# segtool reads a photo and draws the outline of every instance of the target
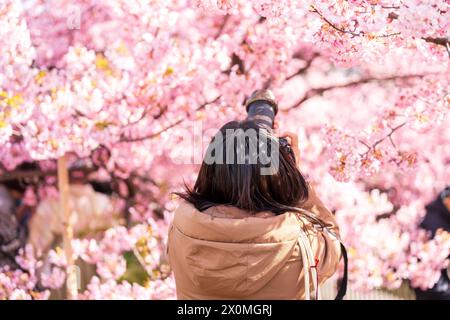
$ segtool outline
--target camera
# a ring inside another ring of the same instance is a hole
[[[264,90],[260,90],[254,91],[250,97],[246,102],[245,105],[247,113],[247,120],[251,120],[258,124],[262,128],[264,128],[270,131],[273,129],[275,117],[278,112],[278,104],[272,91],[266,89]],[[286,150],[295,160],[295,156],[293,151],[286,138],[280,137],[279,142],[280,147]]]

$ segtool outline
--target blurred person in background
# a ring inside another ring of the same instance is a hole
[[[433,237],[438,229],[442,229],[450,233],[450,185],[439,194],[439,195],[435,201],[426,206],[426,214],[424,219],[421,224],[421,227],[426,230],[430,231]],[[427,290],[415,289],[417,300],[450,300],[450,272],[449,267],[442,270],[440,279],[438,281],[433,287]]]
[[[22,192],[13,186],[4,185],[0,185],[0,268],[7,266],[12,269],[18,268],[19,267],[15,260],[15,258],[20,248],[24,246],[27,236],[26,223],[24,221],[28,215],[28,209],[21,203]]]
[[[71,184],[69,191],[69,204],[72,211],[72,219],[74,233],[78,236],[89,235],[95,234],[115,225],[119,224],[114,207],[114,203],[109,196],[95,191],[91,184]],[[60,206],[59,199],[54,197],[49,196],[41,200],[37,206],[36,212],[31,218],[29,222],[29,235],[28,242],[39,252],[46,252],[60,242],[62,238],[63,228],[62,218],[60,212]]]

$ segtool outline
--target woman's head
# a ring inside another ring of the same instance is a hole
[[[278,214],[291,210],[296,207],[308,198],[308,188],[305,180],[297,168],[295,160],[289,152],[278,144],[278,139],[268,131],[259,127],[254,121],[245,120],[226,123],[213,138],[210,144],[200,169],[196,183],[192,189],[187,187],[185,193],[178,194],[201,211],[216,205],[231,205],[252,212],[271,211]]]

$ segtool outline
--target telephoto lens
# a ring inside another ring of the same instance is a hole
[[[450,197],[450,186],[448,186],[441,192],[440,196],[442,200],[443,200],[448,197]]]
[[[274,119],[278,111],[277,103],[273,94],[270,90],[258,90],[253,93],[247,101],[245,106],[248,114],[247,119],[255,121],[259,125],[269,130],[273,129]]]
[[[247,120],[251,120],[258,124],[259,126],[268,130],[272,130],[274,125],[274,120],[276,115],[278,111],[278,105],[275,98],[274,94],[269,90],[256,90],[250,97],[247,101],[245,105],[247,112]],[[287,140],[284,138],[279,138],[279,144],[281,148],[284,148],[295,160],[295,156],[293,151]]]

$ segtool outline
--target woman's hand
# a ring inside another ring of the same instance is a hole
[[[287,131],[283,133],[282,132],[281,137],[287,138],[286,139],[290,145],[294,153],[297,166],[299,166],[300,162],[300,154],[298,140],[299,142],[298,136],[297,134],[289,131]]]

